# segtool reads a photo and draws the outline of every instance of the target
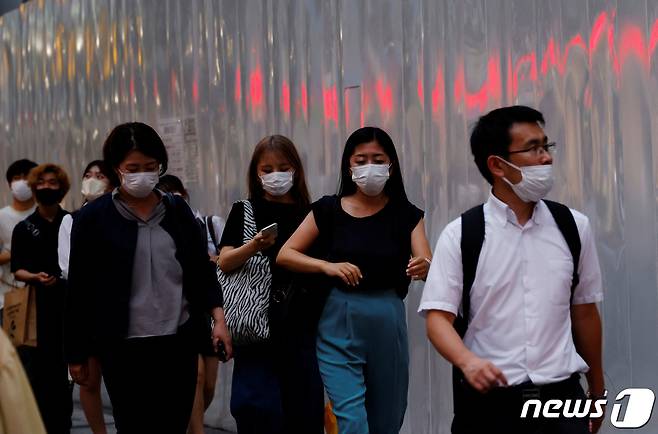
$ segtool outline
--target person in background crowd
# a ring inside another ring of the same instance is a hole
[[[0,325],[2,325],[3,317],[4,294],[10,290],[12,286],[16,285],[15,280],[11,273],[10,269],[12,232],[16,224],[26,218],[34,212],[36,206],[32,192],[27,182],[27,177],[30,170],[38,165],[28,159],[22,159],[14,162],[8,167],[6,174],[6,178],[12,194],[12,203],[0,209]]]
[[[596,303],[603,299],[602,281],[592,229],[586,216],[561,204],[544,200],[553,185],[553,143],[545,136],[543,114],[529,107],[513,106],[496,109],[479,118],[471,134],[470,145],[478,169],[493,188],[486,203],[467,212],[447,225],[437,242],[436,257],[423,292],[419,310],[426,318],[428,337],[439,353],[463,374],[455,386],[455,413],[451,429],[454,434],[489,432],[580,434],[590,433],[588,418],[521,418],[523,403],[530,398],[549,400],[586,400],[580,382],[581,373],[586,373],[591,400],[605,397],[601,350],[602,334],[601,323]],[[459,335],[454,326],[460,307],[464,315]],[[592,432],[596,433],[602,424],[602,418],[592,420]],[[479,250],[467,240],[480,233]],[[579,249],[572,250],[572,243],[578,243]],[[476,263],[469,267],[476,252]]]
[[[51,163],[40,165],[32,169],[28,176],[28,183],[37,202],[36,211],[25,219],[17,224],[13,231],[11,254],[11,269],[16,279],[34,287],[36,292],[37,334],[37,346],[33,348],[21,347],[21,357],[35,396],[45,426],[49,434],[69,433],[71,426],[72,402],[72,387],[69,380],[63,353],[63,339],[62,335],[66,286],[62,278],[57,256],[58,233],[63,217],[69,213],[62,209],[59,204],[70,189],[70,183],[67,174],[61,167]]]
[[[117,185],[115,178],[107,168],[102,160],[94,160],[87,165],[84,172],[81,191],[83,198],[83,207],[104,194],[111,192]],[[65,216],[60,227],[59,237],[58,252],[59,265],[62,271],[62,277],[67,280],[68,274],[70,250],[70,238],[73,222],[79,211],[76,211],[71,214]]]
[[[199,210],[192,208],[197,220],[203,229],[204,236],[207,240],[207,246],[209,257],[212,263],[216,263],[219,256],[219,244],[225,225],[224,219],[220,216],[214,215],[203,216]],[[190,201],[189,195],[182,182],[177,176],[167,174],[161,177],[157,187],[163,191],[181,195],[189,205]]]
[[[272,313],[272,297],[270,303],[270,339],[260,343],[236,346],[231,399],[231,412],[236,420],[239,434],[296,433],[310,434],[323,433],[323,391],[314,349],[315,331],[303,323],[304,316],[303,302],[300,310],[290,305],[289,314],[277,320]],[[277,235],[265,235],[261,232],[248,242],[244,243],[245,207],[244,202],[236,202],[231,209],[220,244],[219,267],[225,274],[237,270],[251,257],[261,252],[269,259],[271,266],[271,291],[289,287],[293,282],[293,274],[275,264],[275,259],[280,249],[308,212],[310,201],[302,162],[292,141],[280,134],[264,137],[256,146],[248,170],[249,202],[253,211],[256,227],[260,230],[274,223],[278,225]]]
[[[28,433],[33,434],[46,434],[44,426],[32,391],[16,351],[14,347],[4,331],[0,329],[0,434]]]
[[[347,140],[341,163],[341,180],[338,195],[324,197],[312,205],[312,211],[282,248],[277,259],[279,265],[297,273],[321,273],[331,278],[333,288],[328,297],[318,326],[317,353],[321,374],[342,434],[398,433],[402,425],[407,402],[409,360],[404,300],[411,279],[425,279],[431,260],[431,252],[425,234],[423,212],[407,199],[398,158],[393,142],[385,131],[374,127],[364,127],[354,132]],[[306,254],[317,239],[326,247],[324,260]]]
[[[188,434],[203,434],[204,430],[203,420],[204,414],[213,400],[217,378],[219,359],[212,346],[212,342],[210,338],[211,318],[207,314],[206,319],[207,336],[202,336],[200,345],[201,351],[198,358],[197,385],[192,415],[188,429]],[[208,249],[208,254],[211,261],[218,256],[218,240],[222,233],[224,225],[224,220],[216,216],[202,216],[198,210],[193,210],[205,242],[204,247]],[[189,204],[190,200],[189,195],[182,182],[179,178],[173,175],[165,175],[160,178],[157,188],[164,192],[170,193],[181,196]]]
[[[106,430],[103,413],[101,394],[101,372],[97,357],[93,356],[89,358],[89,373],[87,383],[80,386],[80,401],[87,420],[91,429],[94,434],[106,434]],[[84,171],[81,192],[84,198],[83,206],[104,194],[109,192],[115,187],[111,182],[112,177],[101,160],[96,160],[89,163]],[[70,248],[70,236],[73,223],[78,211],[71,214],[64,216],[59,230],[58,241],[58,259],[63,279],[67,279],[68,275]]]
[[[221,341],[229,358],[233,355],[231,341],[224,318],[222,295],[213,266],[208,260],[198,226],[188,205],[179,196],[163,195],[154,188],[169,164],[166,148],[156,131],[145,123],[134,122],[119,125],[112,130],[103,146],[104,163],[120,178],[120,187],[88,204],[79,211],[72,227],[65,328],[65,351],[71,375],[76,383],[85,384],[88,378],[89,358],[97,354],[113,408],[114,418],[118,433],[165,432],[175,434],[185,434],[190,419],[195,393],[199,335],[204,333],[197,318],[205,312],[211,313],[214,320],[212,335],[215,349]]]

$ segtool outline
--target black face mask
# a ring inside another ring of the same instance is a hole
[[[35,194],[37,202],[43,205],[48,206],[58,204],[61,200],[61,193],[59,189],[44,188],[42,189],[38,189]]]

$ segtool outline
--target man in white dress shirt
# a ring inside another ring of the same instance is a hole
[[[452,426],[452,433],[506,432],[566,434],[589,432],[587,418],[521,418],[523,403],[529,399],[586,399],[579,381],[580,373],[586,374],[590,397],[595,399],[605,395],[601,355],[601,323],[596,304],[603,299],[600,270],[591,227],[587,216],[570,209],[581,244],[577,273],[573,273],[574,258],[563,233],[543,199],[553,185],[551,152],[555,144],[549,143],[543,129],[544,119],[541,113],[528,107],[515,106],[497,109],[480,118],[471,134],[471,149],[480,172],[493,187],[484,207],[484,239],[470,293],[467,328],[462,338],[452,325],[462,306],[464,273],[462,267],[462,218],[452,221],[443,231],[438,241],[419,309],[426,318],[428,337],[440,354],[460,370],[455,395],[459,401]],[[602,418],[591,420],[593,432],[598,431]],[[572,276],[578,284],[572,289]]]

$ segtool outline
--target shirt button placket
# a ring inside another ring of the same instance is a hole
[[[532,309],[532,293],[531,289],[532,281],[532,276],[529,275],[528,268],[528,250],[524,244],[525,239],[524,235],[525,231],[521,229],[519,234],[520,238],[519,242],[521,257],[521,271],[522,275],[521,282],[523,289],[523,308],[525,331],[525,345],[526,361],[528,370],[531,370],[533,364],[532,357],[532,349],[533,343],[531,338],[532,334],[532,317],[531,313]]]

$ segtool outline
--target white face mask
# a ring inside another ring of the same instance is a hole
[[[390,164],[367,164],[365,165],[351,167],[352,175],[352,179],[363,193],[369,196],[377,196],[382,192],[390,175],[389,174]]]
[[[551,190],[554,182],[552,165],[536,165],[519,167],[501,158],[500,159],[510,166],[520,171],[522,175],[521,181],[517,184],[511,183],[507,178],[503,177],[503,179],[512,189],[519,198],[525,202],[537,202],[545,197]]]
[[[122,186],[127,193],[136,198],[144,198],[152,192],[159,180],[159,172],[149,172],[127,173],[120,172],[122,176],[122,181],[121,179]]]
[[[82,180],[82,185],[81,194],[85,197],[87,201],[91,201],[99,197],[104,194],[108,184],[104,181],[98,179],[93,177]]]
[[[282,196],[288,193],[294,183],[293,179],[294,171],[287,171],[285,172],[273,172],[260,176],[261,182],[265,191],[273,196]]]
[[[24,202],[29,200],[33,197],[33,193],[26,180],[17,180],[11,182],[11,188],[12,194],[17,201]]]

